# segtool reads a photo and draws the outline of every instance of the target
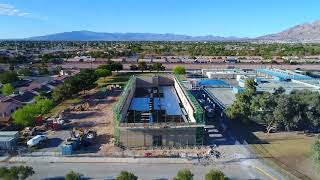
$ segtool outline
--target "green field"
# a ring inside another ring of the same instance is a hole
[[[260,132],[254,133],[263,143],[249,144],[255,150],[258,155],[268,161],[269,163],[282,168],[286,171],[301,179],[320,179],[320,169],[316,167],[312,159],[312,146],[315,140],[315,137],[307,136],[303,134],[298,134],[293,132],[283,133],[273,133],[269,134]]]

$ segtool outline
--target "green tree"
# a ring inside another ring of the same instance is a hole
[[[139,69],[137,65],[133,64],[130,65],[130,70],[138,70]]]
[[[147,66],[148,67],[146,62],[139,62],[138,65],[138,69],[142,71],[143,72],[145,70],[147,70]]]
[[[48,68],[43,66],[39,66],[38,69],[37,68],[39,74],[44,75],[49,74],[49,72]]]
[[[98,77],[106,77],[112,75],[111,71],[106,69],[97,69],[96,68],[95,73]]]
[[[35,102],[37,103],[34,104],[35,108],[37,108],[40,114],[45,114],[49,112],[54,106],[54,102],[51,100],[47,98],[43,99],[41,99]]]
[[[24,107],[17,110],[12,114],[12,116],[14,120],[14,124],[25,127],[33,125],[35,122],[35,118],[34,118],[38,113],[39,112],[35,107],[30,104],[25,106]]]
[[[247,79],[245,82],[245,89],[248,93],[252,95],[255,94],[257,89],[256,90],[257,83],[253,80],[255,79]]]
[[[162,64],[162,63],[157,62],[151,65],[153,66],[151,68],[154,70],[159,71],[157,72],[164,70],[165,70],[165,68]]]
[[[81,70],[80,73],[68,79],[61,85],[60,85],[56,88],[55,89],[52,94],[53,99],[55,102],[59,102],[78,94],[79,92],[87,90],[95,86],[96,85],[95,83],[98,78],[98,77],[94,70],[88,69],[84,69],[86,70]]]
[[[12,116],[14,120],[14,124],[25,127],[33,125],[35,122],[35,117],[38,115],[48,113],[54,106],[54,104],[52,100],[46,99],[39,99],[41,100],[37,100],[34,104],[29,104],[15,111],[12,115]]]
[[[118,180],[136,180],[139,178],[132,173],[127,171],[121,171],[117,178],[115,179]]]
[[[14,87],[9,83],[6,84],[5,83],[1,89],[2,94],[6,96],[8,96],[14,93],[15,91]]]
[[[212,169],[212,170],[209,171],[205,176],[205,180],[225,180],[227,179],[222,171]]]
[[[276,122],[278,122],[278,126],[281,128],[283,128],[288,131],[289,131],[297,127],[298,123],[303,120],[300,108],[301,107],[299,103],[294,101],[290,96],[284,95],[282,95],[277,98],[277,107],[276,105],[274,112],[273,110],[273,115],[275,119]]]
[[[173,73],[179,75],[186,74],[186,70],[185,67],[179,66],[177,66],[173,68]]]
[[[55,103],[56,101],[57,103],[63,101],[63,100],[71,97],[72,95],[73,90],[72,92],[72,90],[73,88],[70,83],[65,82],[65,83],[56,87],[52,93],[52,97]]]
[[[31,76],[32,74],[32,70],[29,68],[22,68],[24,69],[20,69],[18,72],[19,75],[27,76]]]
[[[106,64],[99,66],[98,69],[106,69],[112,71],[119,71],[123,69],[123,67],[122,63],[118,62],[113,62],[115,61],[108,60]]]
[[[122,63],[118,62],[116,62],[113,64],[113,68],[116,72],[117,71],[123,70],[123,66]]]
[[[1,74],[0,75],[0,81],[2,84],[11,83],[19,80],[19,79],[16,72],[5,72]]]
[[[73,171],[70,171],[67,175],[66,173],[65,180],[80,180],[83,175],[81,173],[77,173]]]
[[[54,72],[55,70],[55,74],[59,74],[63,69],[63,67],[59,65],[57,67],[56,65]]]
[[[252,101],[251,105],[252,119],[257,122],[260,123],[264,123],[266,126],[267,133],[268,133],[274,128],[277,126],[277,122],[273,115],[274,110],[277,104],[275,100],[275,96],[269,93],[264,93],[255,97]]]
[[[193,175],[191,171],[187,169],[183,169],[183,170],[178,171],[177,176],[173,179],[176,180],[193,180]]]
[[[247,92],[242,92],[244,93],[240,93],[236,94],[236,99],[232,105],[226,109],[226,115],[231,119],[239,119],[245,122],[247,122],[250,120],[251,112],[251,105],[252,95]]]
[[[9,180],[24,180],[31,176],[35,173],[32,167],[26,166],[14,166],[9,168],[5,167],[0,167],[0,179]]]

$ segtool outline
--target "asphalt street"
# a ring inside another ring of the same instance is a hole
[[[83,174],[85,178],[92,179],[114,179],[121,171],[126,170],[130,171],[137,175],[141,180],[169,179],[173,179],[179,170],[186,168],[191,170],[194,175],[194,180],[200,180],[204,179],[205,174],[211,169],[219,169],[223,171],[231,179],[270,179],[264,174],[258,170],[253,167],[248,166],[244,166],[241,164],[234,163],[226,165],[222,164],[213,166],[202,166],[190,164],[150,164],[138,163],[140,164],[132,163],[62,163],[38,162],[29,162],[21,164],[28,165],[33,167],[36,173],[29,180],[54,179],[63,179],[65,174],[72,170]],[[2,164],[3,165],[11,166],[16,165],[20,165],[21,163]]]

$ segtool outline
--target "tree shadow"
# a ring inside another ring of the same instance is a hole
[[[234,121],[228,125],[231,131],[236,137],[239,142],[239,143],[244,144],[248,143],[249,144],[269,144],[268,142],[260,139],[253,133],[255,132],[262,131],[264,130],[263,126],[253,122],[248,123],[244,123],[239,120],[240,121]]]
[[[85,118],[98,116],[100,114],[97,112],[87,112],[75,113],[71,112],[71,113],[67,115],[67,118],[71,118],[72,120],[85,119]]]

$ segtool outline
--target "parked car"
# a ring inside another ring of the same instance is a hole
[[[44,135],[37,135],[31,139],[28,141],[27,140],[27,145],[30,147],[36,146],[47,139],[48,138]]]

